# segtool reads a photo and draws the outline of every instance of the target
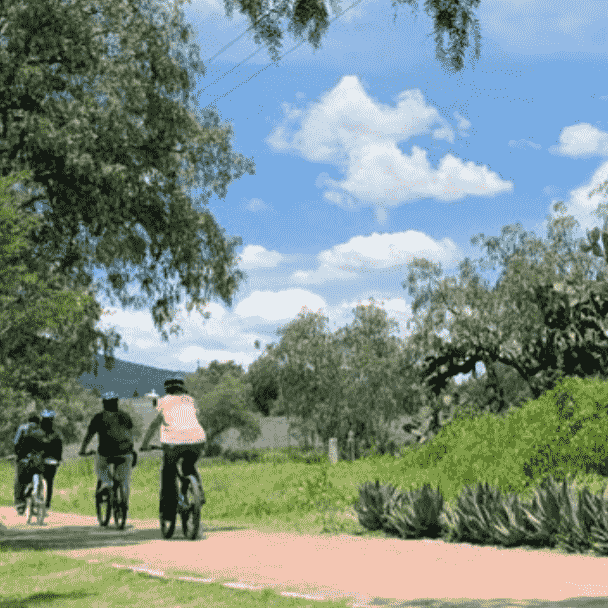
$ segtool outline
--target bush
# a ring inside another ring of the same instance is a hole
[[[500,416],[487,412],[471,417],[467,416],[455,418],[428,443],[413,449],[407,449],[408,461],[422,468],[437,468],[445,479],[445,490],[450,494],[458,491],[463,484],[487,481],[498,486],[502,491],[522,492],[551,475],[557,480],[562,480],[569,473],[608,473],[605,443],[608,432],[608,385],[598,379],[567,378],[539,398]]]
[[[261,454],[259,450],[253,449],[232,449],[228,448],[223,452],[222,456],[231,462],[235,462],[241,460],[248,462],[259,462]]]
[[[223,452],[222,446],[220,444],[212,442],[207,444],[205,451],[205,456],[211,458],[221,456]]]

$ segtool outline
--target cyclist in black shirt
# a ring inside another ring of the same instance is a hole
[[[80,455],[85,455],[88,444],[97,433],[99,440],[98,452],[96,462],[96,472],[99,480],[97,492],[100,493],[112,486],[112,481],[110,476],[108,459],[114,457],[125,457],[125,463],[115,466],[115,475],[122,485],[123,495],[128,505],[131,471],[135,457],[133,437],[133,422],[128,413],[118,409],[118,396],[114,393],[107,393],[103,395],[103,410],[93,417],[83,440],[80,451]]]
[[[40,425],[34,425],[30,426],[16,438],[15,453],[24,465],[19,471],[18,478],[15,485],[15,496],[18,514],[23,514],[25,507],[25,498],[22,493],[31,480],[32,472],[28,465],[33,455],[37,454],[42,458],[52,458],[58,461],[62,460],[63,443],[61,437],[53,428],[53,423],[55,416],[55,411],[45,409],[40,416]],[[50,509],[54,479],[57,469],[57,465],[50,465],[44,464],[43,475],[47,482],[47,494],[46,507]]]

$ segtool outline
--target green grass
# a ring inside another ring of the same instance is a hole
[[[55,556],[46,551],[0,551],[0,579],[2,583],[2,591],[0,595],[0,608],[24,608],[34,606],[60,606],[64,608],[87,608],[94,606],[141,608],[155,608],[200,606],[258,608],[271,606],[277,608],[330,608],[343,608],[349,605],[346,601],[313,601],[297,598],[284,597],[270,589],[258,591],[231,589],[216,583],[195,584],[185,581],[155,578],[127,570],[121,570],[103,565],[90,565],[78,560]]]

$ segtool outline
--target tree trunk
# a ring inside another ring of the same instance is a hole
[[[500,383],[496,371],[495,362],[484,358],[484,366],[485,364],[488,380],[488,385],[492,387],[493,397],[493,402],[490,403],[490,408],[493,413],[498,414],[504,411],[508,408],[508,404],[505,401],[503,388]]]

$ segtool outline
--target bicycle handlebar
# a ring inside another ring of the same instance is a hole
[[[94,451],[88,451],[83,454],[79,454],[79,455],[84,457],[85,456],[91,456],[96,454],[96,452]]]
[[[163,450],[162,446],[156,445],[149,445],[148,448],[148,450]]]

